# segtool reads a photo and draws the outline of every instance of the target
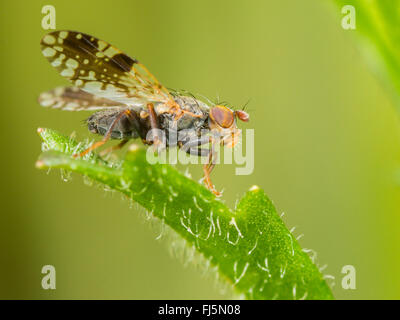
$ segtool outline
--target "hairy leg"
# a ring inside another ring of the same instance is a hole
[[[118,144],[104,150],[100,152],[100,156],[104,156],[109,153],[120,149],[129,141],[128,139],[124,139],[119,143]]]
[[[196,150],[208,150],[206,151],[200,151],[200,153],[204,154],[204,152],[207,152],[206,156],[208,156],[209,152],[209,149],[201,149],[200,146],[207,144],[211,141],[209,136],[204,136],[202,137],[197,139],[193,139],[188,141],[183,142],[181,146],[181,149],[186,152],[191,154],[195,154]]]
[[[204,180],[203,180],[208,189],[212,192],[218,197],[222,194],[216,190],[211,180],[210,175],[215,166],[216,162],[217,153],[215,152],[213,148],[210,149],[208,163],[204,164],[203,168],[204,176]]]
[[[158,118],[154,108],[154,105],[151,103],[147,103],[147,108],[149,116],[151,129],[153,130],[154,134],[152,138],[153,138],[153,145],[156,149],[159,152],[163,146],[163,142],[162,137],[159,136],[159,127]],[[146,141],[147,144],[150,141]]]
[[[211,139],[209,136],[204,136],[198,139],[193,139],[181,144],[180,145],[181,149],[189,154],[204,157],[208,157],[208,161],[203,167],[204,176],[203,181],[207,188],[217,196],[222,194],[216,190],[211,180],[210,175],[215,166],[217,154],[214,149],[212,145],[210,149],[204,149],[199,146],[207,144],[213,141]]]

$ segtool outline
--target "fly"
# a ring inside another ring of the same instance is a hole
[[[40,95],[39,102],[42,106],[72,111],[91,110],[96,111],[87,120],[88,129],[93,133],[103,135],[102,139],[74,157],[80,157],[103,145],[110,139],[122,140],[113,150],[120,148],[131,139],[139,138],[146,144],[153,145],[158,148],[177,146],[189,154],[209,158],[203,167],[204,177],[203,181],[207,188],[217,196],[221,196],[210,179],[210,175],[215,166],[216,153],[214,147],[217,142],[231,148],[236,145],[241,133],[236,124],[237,119],[245,122],[249,121],[249,115],[243,110],[233,110],[223,105],[210,106],[192,96],[171,93],[137,60],[131,58],[115,47],[106,42],[84,33],[72,31],[56,31],[45,35],[41,41],[42,53],[61,75],[69,80],[73,86],[69,87],[59,87]]]

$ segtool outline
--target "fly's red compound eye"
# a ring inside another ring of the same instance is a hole
[[[234,121],[234,115],[233,111],[228,108],[224,106],[218,105],[216,105],[211,109],[210,114],[211,119],[218,125],[224,128],[228,128],[231,127]]]
[[[249,120],[249,114],[242,110],[239,110],[235,111],[235,114],[238,118],[239,119],[244,122],[248,122]]]

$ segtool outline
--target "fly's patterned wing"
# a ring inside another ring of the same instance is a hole
[[[131,58],[115,47],[92,36],[83,33],[71,31],[55,31],[44,36],[41,41],[42,53],[56,69],[76,87],[94,95],[110,100],[130,106],[142,106],[149,102],[161,102],[165,103],[172,100],[172,98],[167,89],[161,85],[151,73],[141,64],[135,59]]]
[[[45,107],[53,108],[71,111],[92,110],[98,110],[110,108],[119,108],[126,107],[126,105],[104,98],[99,97],[84,91],[78,88],[74,87],[58,87],[50,91],[45,92],[40,95],[38,100],[39,104]]]

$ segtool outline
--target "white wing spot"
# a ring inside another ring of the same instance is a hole
[[[59,33],[59,37],[62,39],[64,39],[68,36],[68,32],[66,31],[62,31]]]
[[[50,35],[45,35],[43,39],[43,42],[50,45],[55,43],[56,40],[54,36]]]
[[[56,51],[52,48],[49,47],[45,48],[42,52],[45,57],[53,57],[56,53]]]
[[[44,107],[48,107],[54,104],[55,101],[53,99],[49,99],[42,96],[39,98],[41,99],[40,104]]]
[[[62,47],[58,46],[54,46],[53,48],[59,52],[63,52],[64,49]]]
[[[67,104],[66,105],[64,109],[66,110],[70,109],[74,109],[80,106],[78,105],[80,104],[73,102],[71,102]]]
[[[90,81],[85,84],[85,88],[89,90],[93,90],[97,91],[101,90],[102,84],[101,82],[95,81]]]
[[[66,66],[70,68],[75,69],[79,66],[79,64],[75,59],[69,58],[66,62]]]
[[[73,77],[74,73],[74,71],[72,69],[68,68],[63,70],[62,70],[60,74],[63,76],[68,78]]]
[[[101,40],[99,40],[98,43],[98,49],[102,51],[107,45],[107,43]]]
[[[105,55],[109,57],[113,57],[115,55],[119,53],[119,51],[113,47],[111,46],[105,50],[104,53]]]
[[[89,71],[88,76],[84,77],[80,77],[85,80],[89,80],[93,81],[97,80],[95,76],[96,75],[94,71]]]
[[[63,60],[67,57],[63,54],[60,54],[58,57],[58,58],[51,62],[51,64],[53,67],[57,67],[61,65]]]

